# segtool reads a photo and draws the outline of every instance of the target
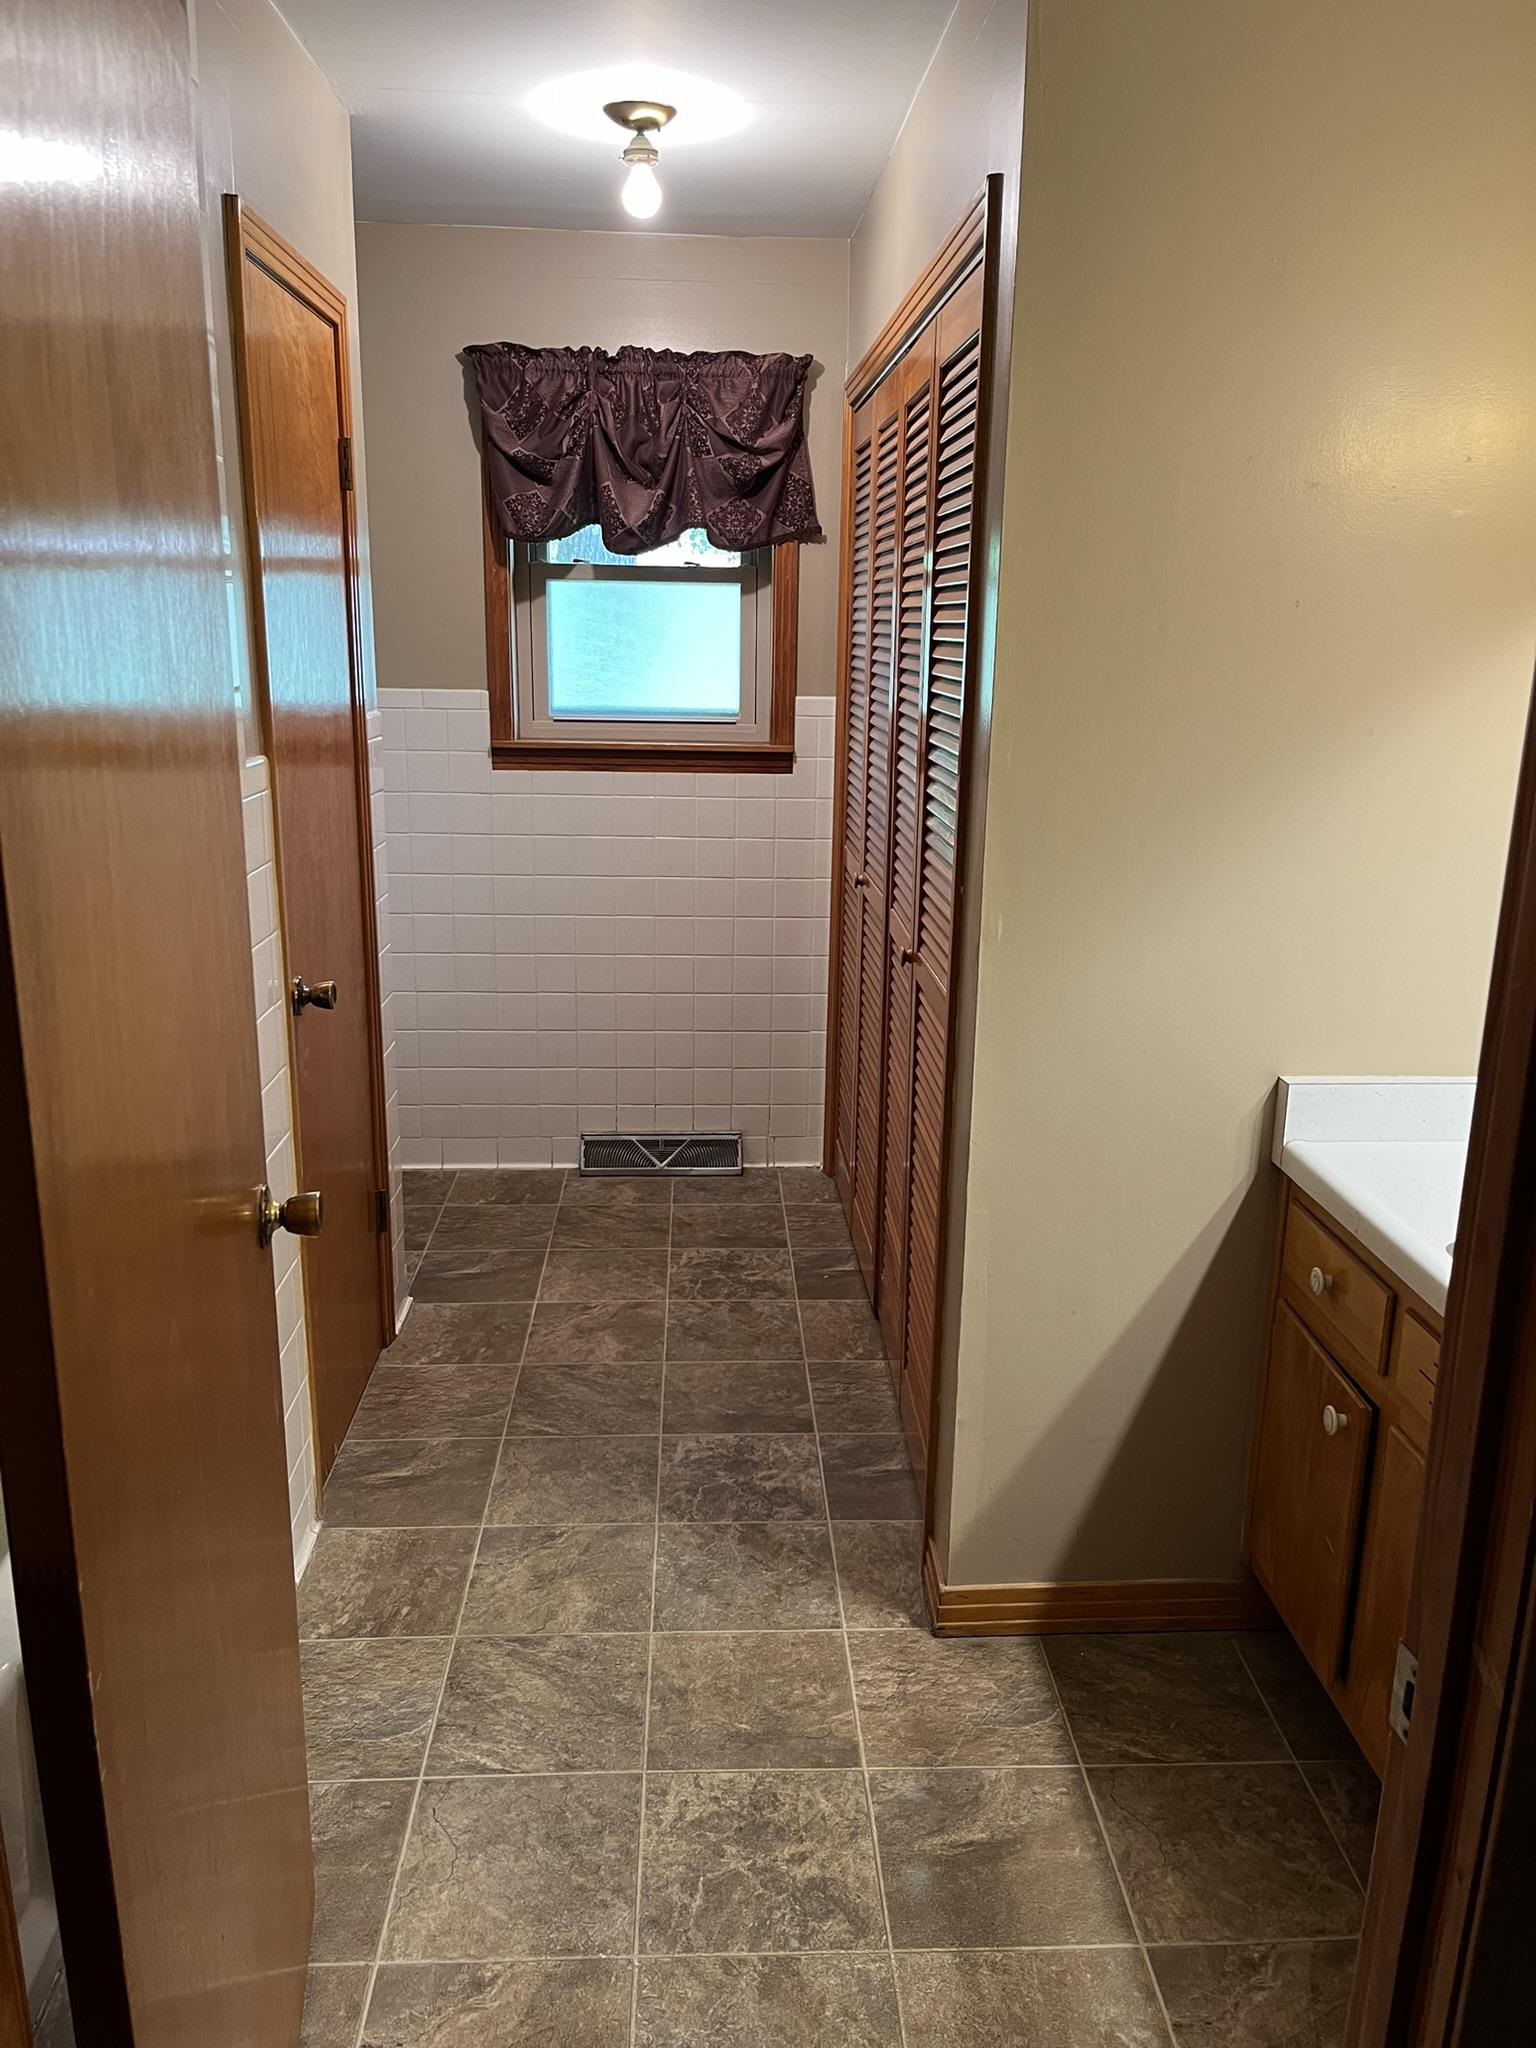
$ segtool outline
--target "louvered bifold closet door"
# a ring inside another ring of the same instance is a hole
[[[901,1396],[906,1432],[926,1457],[937,1342],[951,1007],[974,535],[977,504],[983,279],[978,269],[938,313],[932,448],[933,492],[928,641],[921,720],[914,956],[911,967],[912,1055],[911,1187],[908,1209],[906,1319]]]
[[[931,322],[892,377],[899,394],[900,495],[890,758],[890,873],[887,921],[887,1019],[884,1129],[882,1143],[882,1206],[878,1307],[893,1374],[899,1388],[904,1345],[911,1177],[913,980],[920,832],[920,781],[932,504],[932,417],[935,328]]]
[[[878,1285],[881,1147],[885,1058],[887,905],[891,695],[900,520],[899,396],[889,380],[872,396],[867,649],[850,661],[848,779],[844,852],[845,894],[843,923],[858,925],[855,1057],[850,1221],[855,1251],[872,1298]],[[856,761],[855,735],[861,730],[865,744],[862,768]],[[844,937],[844,975],[852,964],[852,944]],[[844,1023],[848,1022],[849,995],[844,990]]]
[[[833,1172],[846,1209],[852,1214],[858,1125],[858,1074],[862,936],[861,891],[854,886],[863,866],[870,710],[870,599],[874,456],[874,408],[871,402],[854,414],[851,434],[845,603],[847,636],[844,652],[845,747],[842,762],[843,841],[841,862],[832,882],[839,893],[834,1143]]]

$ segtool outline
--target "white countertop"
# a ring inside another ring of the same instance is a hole
[[[1374,1252],[1396,1277],[1439,1312],[1444,1312],[1465,1169],[1474,1082],[1466,1078],[1283,1077],[1278,1093],[1273,1152],[1275,1163],[1327,1214]]]

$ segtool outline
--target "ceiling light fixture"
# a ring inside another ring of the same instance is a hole
[[[631,216],[643,220],[654,218],[662,203],[662,189],[655,170],[660,155],[651,136],[675,117],[676,108],[657,101],[621,100],[607,103],[602,111],[616,124],[632,131],[632,140],[622,153],[622,161],[630,167],[621,192],[622,205]]]

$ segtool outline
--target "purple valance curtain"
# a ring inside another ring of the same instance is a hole
[[[627,346],[614,353],[592,348],[539,350],[504,341],[465,348],[481,407],[490,496],[507,538],[527,542],[560,538],[595,523],[612,553],[637,554],[699,527],[720,549],[747,550],[820,537],[804,424],[804,398],[812,357],[727,351],[684,353]]]

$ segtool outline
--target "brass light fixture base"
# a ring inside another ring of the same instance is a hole
[[[603,111],[616,124],[638,132],[654,131],[666,126],[675,116],[677,109],[664,103],[636,99],[617,101],[605,104]]]

